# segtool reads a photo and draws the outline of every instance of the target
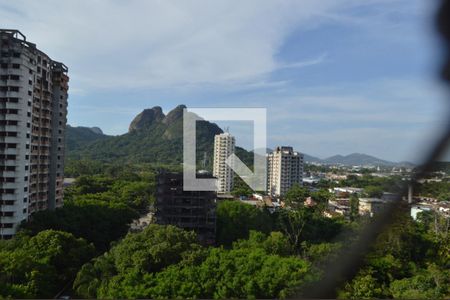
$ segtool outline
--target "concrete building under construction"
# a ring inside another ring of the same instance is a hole
[[[201,243],[210,245],[215,243],[216,227],[216,192],[210,191],[183,191],[183,173],[179,173],[160,171],[157,177],[157,190],[156,194],[155,215],[156,223],[163,225],[174,225],[187,230],[192,230],[196,232]],[[214,178],[209,174],[197,174],[197,178]]]

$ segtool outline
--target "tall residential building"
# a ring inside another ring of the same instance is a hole
[[[278,147],[271,153],[267,154],[267,191],[269,195],[276,196],[282,196],[295,184],[302,185],[303,169],[303,154],[294,151],[292,147],[288,147],[282,146],[283,147]]]
[[[66,124],[68,89],[68,69],[64,64],[51,60],[48,55],[36,48],[36,45],[27,41],[25,36],[17,30],[0,29],[0,171],[0,239],[11,238],[15,233],[20,222],[26,220],[35,212],[62,206],[63,202],[64,134]]]
[[[235,152],[235,137],[228,133],[223,133],[215,136],[214,145],[214,157],[213,172],[213,176],[217,178],[218,184],[217,192],[221,194],[226,194],[230,193],[233,187],[233,170],[225,163],[228,157]]]
[[[213,191],[184,191],[183,186],[183,174],[170,172],[160,171],[157,177],[157,187],[155,209],[156,207],[155,218],[157,224],[166,225],[174,225],[187,230],[191,230],[195,231],[200,242],[207,245],[214,244],[216,232],[216,193]],[[202,173],[198,173],[196,178],[212,178],[211,174]]]

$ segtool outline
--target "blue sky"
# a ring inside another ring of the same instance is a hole
[[[1,27],[18,29],[54,59],[68,64],[70,76],[69,123],[75,126],[99,126],[106,134],[124,134],[134,116],[145,108],[161,106],[166,113],[178,104],[185,104],[189,107],[266,107],[268,112],[268,147],[279,145],[292,145],[299,151],[320,157],[357,152],[366,153],[390,160],[417,160],[439,130],[446,109],[445,98],[447,92],[437,78],[440,54],[439,41],[433,31],[434,0],[358,0],[228,1],[112,1],[8,1],[0,0]],[[247,147],[251,128],[248,123],[228,124],[240,145]]]

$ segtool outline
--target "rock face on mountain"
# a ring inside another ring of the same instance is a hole
[[[176,108],[169,112],[165,118],[164,117],[163,123],[168,125],[174,122],[179,119],[181,119],[183,115],[183,110],[187,107],[184,105],[178,105]]]
[[[164,120],[165,116],[163,112],[162,113],[162,108],[158,106],[156,106],[150,109],[145,109],[139,114],[134,118],[129,127],[129,132],[131,132],[135,130],[140,130],[146,128],[148,128],[155,123],[158,123]]]
[[[102,135],[104,134],[102,130],[98,127],[91,127],[90,130],[96,134]]]
[[[181,165],[183,158],[183,110],[187,107],[184,105],[179,105],[166,115],[162,111],[161,107],[157,106],[150,109],[146,109],[136,116],[130,124],[128,133],[117,136],[110,136],[98,135],[99,139],[94,141],[90,140],[82,145],[77,144],[77,148],[68,148],[68,157],[71,159],[86,159],[99,160],[107,162],[119,161],[138,162],[146,162],[164,164]],[[202,120],[197,122],[196,131],[197,159],[200,161],[204,158],[205,152],[208,159],[208,165],[211,166],[214,141],[214,135],[224,132],[217,124]],[[241,148],[237,148],[236,152],[245,162],[248,152]]]

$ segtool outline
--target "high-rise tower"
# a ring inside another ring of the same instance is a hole
[[[302,185],[303,169],[303,154],[294,151],[292,147],[286,147],[278,147],[271,153],[267,154],[267,191],[269,195],[276,196],[282,196],[295,184]]]
[[[18,224],[37,211],[56,208],[62,206],[63,202],[64,133],[66,124],[68,89],[68,69],[64,64],[52,60],[48,55],[36,48],[36,45],[27,41],[25,36],[17,30],[0,29],[0,213],[0,239],[12,238],[17,229]]]
[[[215,136],[214,145],[214,155],[213,176],[217,178],[218,182],[218,188],[217,192],[222,194],[226,194],[230,193],[233,187],[233,171],[226,163],[227,158],[234,153],[235,149],[235,137],[228,133],[223,133]]]

